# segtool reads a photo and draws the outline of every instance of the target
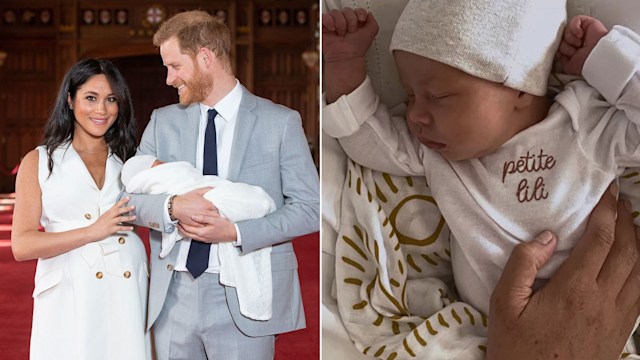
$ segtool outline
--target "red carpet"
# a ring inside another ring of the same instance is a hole
[[[31,294],[33,290],[33,279],[36,261],[18,262],[14,261],[9,244],[9,239],[0,232],[0,359],[23,360],[28,359],[29,342],[33,304]],[[319,358],[319,234],[315,233],[295,240],[294,247],[298,258],[302,292],[306,316],[307,325],[306,329],[278,336],[276,343],[276,354],[275,359],[281,360],[308,359],[314,360]]]
[[[284,334],[278,336],[276,343],[276,350],[275,359],[298,360],[320,360],[319,347],[320,338],[319,334],[320,322],[319,318],[320,278],[320,246],[319,233],[316,232],[293,241],[295,252],[298,259],[300,279],[304,306],[306,317],[307,328],[302,330]]]
[[[35,272],[35,261],[30,261],[18,263],[13,258],[8,241],[0,240],[0,354],[0,358],[16,360],[28,360],[28,353],[33,303],[31,295],[33,290],[33,279]]]

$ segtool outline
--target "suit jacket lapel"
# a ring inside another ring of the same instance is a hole
[[[237,181],[242,163],[249,145],[249,141],[257,118],[253,111],[256,106],[256,97],[248,91],[243,85],[242,87],[242,97],[237,116],[235,129],[230,158],[228,180],[233,181]]]
[[[186,110],[187,118],[185,119],[185,123],[180,126],[180,137],[181,141],[179,145],[179,153],[181,150],[181,156],[178,156],[179,160],[188,161],[195,166],[196,160],[196,144],[199,130],[200,116],[200,107],[198,103],[194,103],[189,105]]]

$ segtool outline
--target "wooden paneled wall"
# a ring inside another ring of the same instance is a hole
[[[233,59],[236,75],[242,83],[255,93],[299,111],[314,158],[318,164],[319,144],[318,64],[304,63],[303,54],[308,59],[317,55],[318,29],[318,11],[317,0],[184,0],[178,1],[158,0],[151,2],[144,0],[85,1],[79,0],[3,0],[0,4],[0,58],[6,53],[4,64],[0,65],[0,192],[12,192],[15,179],[9,172],[17,165],[22,157],[41,142],[42,129],[52,106],[63,75],[76,60],[88,57],[110,58],[121,68],[132,90],[135,109],[141,131],[146,125],[151,109],[168,104],[178,97],[164,83],[165,72],[159,60],[158,50],[151,44],[151,38],[161,21],[180,11],[191,9],[203,9],[217,16],[228,24],[233,34]]]

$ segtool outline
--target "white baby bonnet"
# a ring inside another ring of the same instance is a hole
[[[390,51],[401,50],[420,55],[456,68],[476,77],[503,84],[509,87],[539,96],[545,95],[547,90],[547,81],[566,21],[566,0],[410,0],[398,20],[391,42]]]

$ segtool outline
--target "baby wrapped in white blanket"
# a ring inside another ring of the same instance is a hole
[[[262,217],[276,210],[275,202],[262,188],[242,183],[235,183],[213,175],[204,175],[189,163],[184,161],[164,163],[149,155],[131,157],[123,166],[121,178],[127,192],[139,194],[172,194],[179,195],[198,188],[214,187],[203,196],[216,206],[221,216],[235,222]],[[223,285],[235,287],[238,295],[240,311],[243,315],[256,320],[269,320],[272,314],[271,246],[242,255],[231,242],[219,243],[220,281]],[[162,233],[161,258],[166,257],[177,241],[185,237],[177,231],[170,233]]]

